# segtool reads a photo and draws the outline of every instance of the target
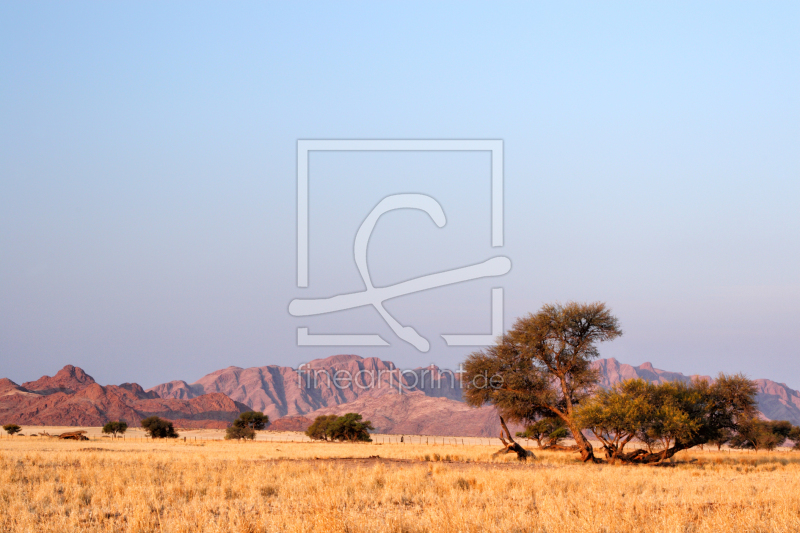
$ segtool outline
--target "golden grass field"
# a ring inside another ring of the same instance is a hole
[[[620,466],[579,464],[576,454],[535,451],[538,459],[521,465],[510,455],[492,459],[496,446],[469,446],[402,444],[362,444],[193,441],[126,441],[95,438],[87,442],[66,441],[41,437],[0,438],[0,531],[49,532],[87,531],[122,532],[257,531],[384,532],[633,532],[648,531],[681,532],[800,532],[800,453],[787,451],[766,453],[690,451],[680,454],[670,466]]]

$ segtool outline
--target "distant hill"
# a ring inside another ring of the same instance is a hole
[[[163,398],[187,399],[213,392],[220,392],[232,398],[268,415],[272,421],[284,416],[303,415],[316,410],[352,402],[364,396],[379,397],[394,390],[419,391],[428,396],[461,400],[460,382],[456,373],[440,370],[437,366],[401,371],[394,363],[374,358],[363,358],[356,355],[337,355],[309,362],[300,369],[275,365],[248,368],[230,367],[216,371],[191,384],[181,381],[173,381],[148,389]],[[337,376],[341,377],[350,376],[352,381],[340,380],[337,387],[335,380]]]
[[[180,427],[224,428],[242,412],[250,409],[265,412],[273,423],[272,429],[304,430],[317,415],[359,412],[384,433],[466,436],[495,436],[500,433],[498,415],[492,407],[472,408],[461,402],[460,376],[434,366],[402,371],[392,362],[352,355],[339,355],[312,361],[299,369],[274,365],[248,368],[230,367],[212,373],[191,384],[179,380],[162,384],[145,391],[136,383],[102,386],[80,368],[68,365],[52,377],[47,376],[19,385],[8,379],[0,379],[0,422],[30,425],[80,425],[99,426],[110,420],[123,420],[134,425],[147,416],[155,415],[172,420]],[[611,359],[598,359],[592,364],[600,373],[600,386],[607,388],[626,379],[641,378],[654,383],[713,378],[655,369],[651,363],[634,366]],[[788,420],[800,426],[800,393],[784,384],[758,378],[758,407],[765,417],[774,420]],[[355,379],[341,379],[336,387],[336,376]]]
[[[313,413],[363,400],[358,406],[371,413],[373,403],[400,401],[396,398],[372,401],[365,398],[380,398],[389,392],[398,390],[397,384],[400,379],[406,392],[418,391],[427,396],[461,401],[460,379],[458,375],[435,366],[401,372],[394,363],[374,358],[362,358],[356,355],[338,355],[312,361],[303,367],[304,377],[302,381],[298,369],[275,365],[247,368],[231,367],[214,372],[191,384],[181,381],[172,381],[147,390],[163,397],[188,399],[209,392],[222,392],[230,397],[270,416],[271,421],[286,416],[308,417]],[[692,378],[713,379],[708,376],[693,376],[657,369],[650,363],[634,366],[609,358],[596,360],[592,366],[600,372],[600,386],[607,388],[626,379],[639,378],[655,383],[674,381],[689,382]],[[800,426],[800,393],[784,384],[764,379],[757,379],[759,408],[766,417],[773,420],[788,420]],[[340,369],[353,376],[366,370],[382,377],[372,385],[364,387],[351,383],[341,388],[334,387],[333,382],[320,378],[314,384],[312,375],[324,376],[324,370],[332,377]]]
[[[110,421],[122,420],[131,425],[139,425],[140,421],[149,416],[157,416],[171,420],[179,427],[192,428],[225,428],[242,412],[250,410],[246,405],[234,401],[220,393],[204,395],[186,400],[160,398],[155,392],[145,392],[139,384],[130,383],[102,386],[80,368],[68,364],[53,377],[45,376],[35,381],[25,383],[21,386],[6,378],[0,380],[0,422],[27,425],[86,426],[101,426]]]

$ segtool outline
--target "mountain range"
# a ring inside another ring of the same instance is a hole
[[[209,394],[186,400],[160,397],[157,393],[145,391],[140,385],[133,383],[102,386],[80,368],[68,364],[53,377],[45,376],[37,380],[19,385],[6,378],[0,379],[0,420],[3,424],[12,423],[27,425],[73,426],[101,426],[112,420],[122,420],[131,425],[137,425],[146,417],[157,416],[174,421],[181,428],[225,428],[242,412],[249,411],[249,407],[220,393]]]
[[[225,427],[241,412],[251,409],[264,412],[273,422],[271,429],[303,430],[319,415],[358,412],[371,421],[380,433],[486,437],[499,435],[499,419],[494,407],[471,408],[461,401],[460,379],[457,373],[433,366],[402,371],[392,362],[352,355],[337,355],[312,361],[298,368],[273,365],[248,368],[230,367],[213,372],[192,383],[180,380],[164,383],[147,390],[135,383],[101,386],[80,368],[68,365],[51,378],[47,376],[19,385],[7,379],[0,380],[0,422],[33,425],[70,425],[99,426],[110,420],[122,420],[135,425],[144,417],[155,415],[172,420],[180,427]],[[800,426],[800,393],[784,384],[758,378],[758,406],[763,415],[771,420],[788,420]],[[694,378],[711,379],[707,376],[692,376],[656,369],[649,362],[635,367],[610,358],[593,362],[600,375],[600,386],[607,388],[626,379],[641,378],[649,382],[688,381]]]

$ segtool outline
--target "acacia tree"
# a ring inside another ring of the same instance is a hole
[[[358,441],[371,442],[369,431],[374,429],[370,421],[366,421],[362,422],[362,415],[355,413],[348,413],[338,417],[329,424],[328,429],[328,433],[332,440],[345,440],[353,442]]]
[[[598,373],[591,368],[591,361],[599,356],[596,343],[612,340],[622,334],[617,320],[603,303],[580,303],[570,302],[566,304],[546,304],[536,313],[517,320],[512,329],[489,348],[470,354],[465,363],[465,399],[471,406],[479,406],[489,403],[494,404],[503,416],[513,421],[531,425],[541,418],[555,416],[562,420],[574,437],[584,461],[596,461],[592,446],[581,432],[581,428],[575,417],[576,407],[585,400],[598,380]]]
[[[659,462],[669,458],[679,451],[714,442],[723,437],[728,432],[739,431],[744,423],[756,414],[755,396],[757,391],[755,383],[742,375],[731,376],[720,374],[713,383],[703,379],[696,379],[689,383],[674,382],[651,386],[653,393],[648,396],[652,411],[650,419],[637,433],[637,438],[650,443],[650,451],[638,450],[617,456],[624,461],[639,463]]]
[[[240,440],[254,440],[256,435],[256,430],[263,430],[269,423],[269,418],[261,412],[248,411],[240,413],[236,420],[226,430],[225,440],[229,440],[233,439]]]
[[[337,419],[337,415],[333,414],[331,415],[322,415],[317,417],[309,428],[305,432],[307,436],[313,440],[328,440],[330,436],[329,431],[329,426]]]
[[[790,441],[794,443],[794,449],[796,450],[800,449],[800,427],[797,426],[793,426],[787,437]]]
[[[124,434],[128,428],[127,423],[122,421],[110,421],[104,425],[102,429],[102,433],[111,434],[113,438],[116,438],[118,434]]]
[[[731,439],[731,445],[736,448],[751,448],[758,452],[760,449],[773,450],[788,439],[795,440],[790,437],[796,436],[800,429],[793,427],[791,423],[787,421],[764,421],[753,417],[745,420],[740,424],[737,432]]]
[[[602,442],[613,464],[617,459],[627,462],[648,463],[663,461],[679,451],[699,445],[724,442],[736,431],[742,432],[755,411],[755,385],[744,377],[720,375],[713,384],[705,380],[696,380],[689,383],[673,382],[656,385],[639,380],[626,381],[607,391],[598,391],[597,395],[582,406],[578,413],[579,422],[592,431]],[[648,449],[623,453],[624,446],[635,437],[646,444]],[[782,426],[782,430],[788,434],[789,430]]]
[[[142,420],[141,425],[149,436],[152,438],[176,438],[180,435],[175,431],[173,422],[168,420],[162,419],[157,416],[152,416]]]
[[[654,407],[651,401],[655,387],[641,379],[633,379],[620,383],[608,390],[601,389],[577,410],[578,425],[590,430],[603,445],[607,456],[613,465],[623,452],[624,448],[633,438],[642,433],[643,428],[654,419]]]
[[[249,428],[255,431],[264,429],[269,423],[269,417],[260,412],[249,411],[249,412],[240,413],[237,419],[233,423],[234,426],[241,428]]]
[[[15,424],[8,424],[3,426],[3,429],[11,436],[21,431],[21,427],[19,425]]]
[[[255,430],[248,426],[244,426],[230,425],[226,430],[225,440],[229,440],[233,439],[240,440],[244,439],[247,440],[254,440],[256,435]]]

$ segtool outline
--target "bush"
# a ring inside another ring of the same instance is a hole
[[[177,438],[178,435],[174,428],[173,422],[162,419],[156,416],[152,416],[142,420],[141,425],[149,436],[153,438]]]
[[[319,416],[306,431],[306,435],[315,440],[336,440],[356,442],[354,441],[372,442],[368,432],[375,429],[369,421],[362,422],[362,415],[355,413],[348,413],[342,416],[331,415]]]
[[[20,432],[22,428],[18,425],[14,424],[8,424],[3,426],[3,428],[8,434],[13,436],[14,434]]]
[[[317,417],[309,428],[305,432],[307,436],[313,440],[329,440],[330,437],[329,432],[329,426],[337,419],[337,415],[323,415]]]
[[[261,412],[250,411],[250,412],[241,413],[233,424],[235,427],[244,428],[249,428],[253,430],[263,430],[269,423],[269,418]]]
[[[362,415],[355,413],[348,413],[335,419],[328,427],[328,434],[332,440],[338,440],[354,442],[358,441],[367,442],[371,442],[371,438],[369,435],[369,430],[375,430],[370,421],[362,422]]]
[[[228,440],[234,439],[239,440],[243,439],[250,440],[254,440],[256,434],[255,430],[249,427],[244,427],[233,425],[228,427],[226,431],[225,439]]]
[[[119,435],[124,434],[128,427],[127,423],[120,421],[115,422],[111,421],[104,425],[102,429],[102,433],[107,434],[111,434],[115,439],[119,433]]]
[[[754,449],[757,451],[761,449],[773,450],[788,439],[795,442],[800,435],[800,428],[794,427],[789,421],[764,421],[753,417],[740,422],[737,433],[730,440],[731,446],[735,448]]]

